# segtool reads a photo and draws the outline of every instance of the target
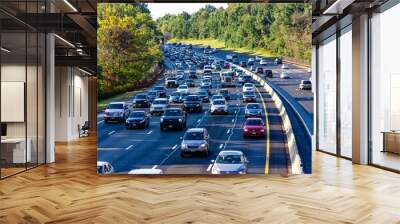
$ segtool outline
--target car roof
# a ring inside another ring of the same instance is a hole
[[[182,108],[176,107],[172,107],[170,108],[165,109],[167,110],[182,110]]]
[[[241,151],[237,150],[222,150],[224,151],[219,151],[221,152],[217,155],[241,155],[245,154]]]
[[[147,174],[145,175],[150,174],[163,174],[163,171],[160,169],[134,169],[130,171],[129,170],[128,174]]]
[[[97,161],[97,166],[100,166],[110,164],[111,166],[111,163],[104,161]]]
[[[158,98],[154,99],[154,101],[159,100],[169,100],[166,98]]]
[[[261,106],[260,103],[248,103],[246,106],[246,107],[252,105],[256,105]]]
[[[255,118],[257,117],[250,117],[252,118],[247,118],[246,121],[251,120],[261,120],[262,122],[262,118],[257,118],[259,117]]]
[[[125,104],[125,102],[111,102],[108,104]]]
[[[205,128],[191,128],[186,131],[187,132],[204,132]]]

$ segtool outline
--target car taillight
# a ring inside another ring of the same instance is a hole
[[[246,128],[244,128],[244,131],[246,132],[250,131]]]

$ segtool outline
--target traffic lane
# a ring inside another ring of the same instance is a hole
[[[107,140],[114,146],[123,148],[126,150],[117,151],[111,149],[109,155],[103,155],[107,158],[112,158],[111,162],[114,167],[116,172],[128,172],[133,169],[148,168],[154,168],[154,166],[158,166],[168,155],[172,151],[176,148],[175,145],[177,145],[183,135],[186,130],[179,130],[161,131],[159,125],[159,117],[152,117],[152,123],[149,130],[144,131],[140,130],[124,130],[114,135]],[[188,128],[196,125],[201,117],[203,113],[199,113],[195,114],[192,114],[187,117],[187,124]],[[133,145],[127,150],[127,145]]]
[[[288,152],[286,137],[283,127],[282,119],[279,111],[271,97],[265,89],[259,87],[260,94],[263,96],[264,102],[266,105],[268,115],[269,133],[269,141],[270,147],[269,147],[268,170],[268,174],[275,174],[288,175],[288,166],[290,166],[290,160]]]
[[[211,172],[208,169],[211,163],[211,160],[216,158],[218,154],[222,149],[229,135],[228,130],[232,129],[233,125],[232,119],[233,121],[236,116],[235,111],[238,111],[237,100],[238,99],[229,101],[230,104],[229,109],[229,115],[211,115],[209,111],[197,127],[202,127],[206,128],[209,132],[210,136],[210,147],[211,151],[209,157],[193,156],[182,158],[180,155],[180,148],[175,151],[168,160],[163,163],[161,167],[166,174],[206,174]],[[234,92],[234,88],[229,88],[230,92]]]

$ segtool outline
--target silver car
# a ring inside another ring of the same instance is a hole
[[[184,157],[189,154],[201,154],[207,157],[210,153],[210,137],[208,132],[207,129],[203,128],[192,128],[187,130],[183,138],[182,137],[181,148],[181,156]]]
[[[151,108],[150,106],[150,111],[151,115],[156,114],[162,114],[168,106],[168,99],[164,98],[156,98],[152,103]]]
[[[213,164],[211,172],[213,174],[246,174],[247,172],[247,167],[248,161],[242,151],[234,150],[227,150],[225,151],[221,151],[218,155],[216,159]]]

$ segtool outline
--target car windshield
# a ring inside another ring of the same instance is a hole
[[[223,100],[217,100],[213,101],[213,104],[216,105],[224,105],[225,103],[225,101]]]
[[[163,90],[165,89],[161,86],[158,86],[153,89],[155,90]]]
[[[240,155],[219,155],[216,160],[216,163],[225,164],[239,164],[243,161],[242,160]]]
[[[175,92],[171,93],[171,96],[177,97],[181,95],[179,92]]]
[[[181,115],[181,110],[179,109],[169,109],[165,111],[164,114],[166,116],[177,116]]]
[[[220,95],[215,95],[211,98],[214,100],[219,99],[224,99],[224,97]]]
[[[147,94],[150,96],[154,96],[158,93],[152,91]]]
[[[220,90],[220,94],[228,94],[228,90]]]
[[[247,87],[253,87],[253,85],[249,83],[248,83],[243,86]]]
[[[248,104],[247,107],[249,109],[260,109],[260,105],[258,104]]]
[[[167,80],[175,81],[174,80],[176,79],[174,78],[167,78]]]
[[[146,99],[147,96],[143,94],[139,94],[141,95],[136,95],[136,97],[134,98],[139,99]]]
[[[107,107],[107,109],[123,109],[123,104],[109,104]]]
[[[154,99],[153,104],[167,104],[167,101],[165,100],[155,100]]]
[[[263,125],[263,123],[261,119],[249,119],[246,121],[246,125]]]
[[[189,88],[185,85],[181,86],[179,86],[179,89],[185,89]]]
[[[191,132],[186,132],[184,136],[184,140],[204,140],[204,136],[203,132],[197,131],[189,131]]]
[[[204,91],[200,91],[196,93],[198,94],[197,95],[201,96],[205,96],[208,94]]]
[[[128,116],[131,118],[141,118],[145,117],[145,112],[139,111],[135,111],[133,112]]]
[[[199,100],[198,96],[188,96],[184,99],[187,101],[199,101]]]
[[[304,85],[305,84],[311,84],[311,81],[302,81]]]

